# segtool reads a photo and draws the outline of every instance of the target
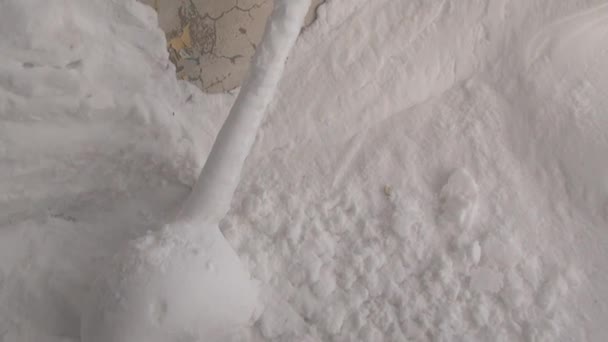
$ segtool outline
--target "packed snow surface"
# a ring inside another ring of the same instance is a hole
[[[235,336],[236,341],[599,341],[608,340],[608,214],[608,4],[595,0],[330,0],[319,8],[318,20],[301,34],[246,164],[230,210],[219,227],[261,288],[255,323]],[[131,0],[7,0],[0,2],[0,244],[0,342],[81,342],[80,323],[92,282],[117,251],[174,215],[188,196],[235,95],[203,95],[193,86],[176,80],[154,11]],[[165,305],[156,301],[149,307],[162,318]],[[200,264],[201,270],[222,269],[221,264]],[[196,341],[196,337],[184,335],[178,341]]]

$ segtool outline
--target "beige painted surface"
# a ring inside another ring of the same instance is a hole
[[[256,47],[261,38],[267,18],[272,10],[273,0],[140,0],[156,9],[159,15],[159,25],[166,32],[171,61],[176,65],[178,77],[192,82],[205,92],[221,92],[233,89],[240,85]],[[314,20],[316,7],[325,0],[312,0],[311,10],[307,17],[306,26]]]

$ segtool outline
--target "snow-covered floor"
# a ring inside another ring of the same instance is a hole
[[[319,8],[318,20],[301,34],[245,168],[231,210],[219,227],[262,288],[254,325],[239,332],[238,341],[600,341],[608,340],[608,116],[608,5],[596,0],[330,0]],[[160,227],[185,200],[235,96],[202,94],[195,86],[176,79],[154,11],[132,0],[5,0],[0,6],[0,342],[80,342],[80,316],[91,281],[112,254],[133,238]]]

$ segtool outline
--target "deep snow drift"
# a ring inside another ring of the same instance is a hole
[[[608,339],[608,247],[608,120],[606,116],[608,84],[608,7],[597,0],[459,0],[401,1],[331,0],[320,8],[319,20],[301,34],[245,169],[230,211],[219,227],[263,289],[256,324],[240,333],[243,341],[398,341],[402,340],[601,341]],[[0,192],[0,336],[2,341],[79,341],[80,313],[93,278],[111,255],[129,241],[174,214],[189,192],[233,97],[202,95],[193,87],[175,79],[153,11],[128,0],[49,1],[17,0],[0,2]]]

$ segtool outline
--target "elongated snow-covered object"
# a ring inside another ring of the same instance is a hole
[[[256,52],[249,75],[219,135],[193,192],[175,221],[167,224],[161,229],[129,242],[127,247],[121,250],[93,284],[81,318],[81,342],[127,342],[228,341],[232,333],[250,320],[256,304],[256,288],[235,252],[221,234],[218,224],[229,208],[232,196],[239,181],[241,169],[253,143],[258,128],[279,80],[289,51],[296,39],[309,6],[309,0],[275,0],[275,7],[262,41]]]
[[[302,13],[306,13],[309,6],[309,1],[295,0],[275,0],[274,11],[264,33],[264,37],[253,58],[249,73],[231,110],[229,115],[219,133],[211,152],[192,193],[181,213],[181,217],[185,219],[192,217],[202,218],[211,222],[218,222],[227,214],[235,190],[239,182],[241,170],[245,160],[250,151],[266,109],[272,98],[283,71],[285,62],[301,28]]]

